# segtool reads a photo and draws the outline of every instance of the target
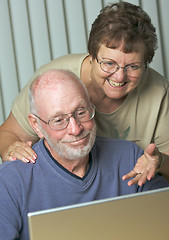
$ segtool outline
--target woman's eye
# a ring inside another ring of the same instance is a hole
[[[105,62],[105,65],[110,66],[116,65],[112,62]]]
[[[130,68],[132,70],[136,70],[140,68],[138,65],[131,65],[127,67]]]

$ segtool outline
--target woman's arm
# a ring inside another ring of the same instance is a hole
[[[169,151],[162,153],[163,159],[163,161],[162,161],[158,172],[165,177],[168,182],[169,182]]]
[[[25,162],[30,162],[34,163],[36,158],[37,158],[36,153],[32,150],[31,145],[38,141],[38,138],[34,138],[32,137],[22,129],[15,118],[11,112],[9,116],[6,120],[0,127],[0,155],[2,159],[2,161],[11,161],[16,159],[17,158]]]

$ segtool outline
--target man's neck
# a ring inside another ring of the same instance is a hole
[[[76,175],[77,176],[83,178],[86,173],[88,169],[89,165],[89,156],[86,156],[88,157],[78,160],[80,159],[76,160],[72,160],[68,161],[66,159],[63,163],[63,160],[61,164],[61,162],[57,160],[60,164],[70,172]]]
[[[46,147],[49,151],[53,158],[61,165],[70,172],[76,175],[77,176],[82,178],[86,173],[89,167],[89,154],[85,157],[73,160],[74,159],[67,159],[63,158],[54,150],[50,147],[46,141],[45,139],[44,142],[44,143]]]

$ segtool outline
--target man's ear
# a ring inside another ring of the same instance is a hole
[[[28,118],[29,123],[32,128],[36,133],[39,137],[39,138],[43,138],[44,137],[41,131],[38,123],[37,118],[34,114],[30,114],[29,113]]]

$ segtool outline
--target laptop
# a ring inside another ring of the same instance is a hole
[[[158,239],[165,240],[169,240],[169,188],[160,188],[162,189],[155,190],[112,198],[63,207],[30,213],[28,213],[28,219],[30,240],[68,240],[115,240],[147,240],[149,239],[154,240]]]

